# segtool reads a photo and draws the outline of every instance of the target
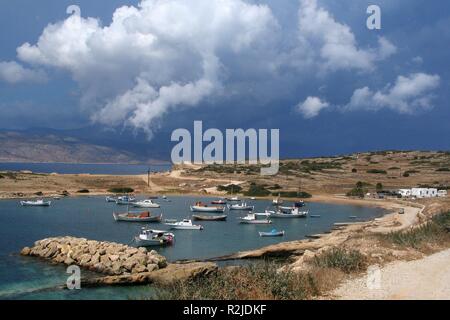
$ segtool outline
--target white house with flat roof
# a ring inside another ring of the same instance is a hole
[[[398,192],[402,197],[410,197],[411,195],[411,189],[399,189]]]
[[[438,190],[435,188],[412,188],[411,191],[411,195],[412,197],[421,198],[428,198],[437,197],[438,195]]]
[[[447,197],[447,190],[439,190],[436,188],[413,188],[411,189],[399,189],[398,192],[402,197],[409,197],[422,198],[443,197]]]
[[[448,192],[446,191],[448,190],[438,190],[438,197],[447,197]]]

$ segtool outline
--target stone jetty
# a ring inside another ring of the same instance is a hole
[[[155,251],[148,251],[144,248],[136,248],[121,244],[110,242],[101,242],[82,238],[66,237],[59,237],[40,240],[35,242],[33,248],[26,247],[22,249],[21,254],[25,256],[33,256],[43,258],[56,263],[60,263],[68,265],[76,265],[89,270],[100,273],[113,276],[136,274],[155,271],[167,267],[167,263],[166,258]]]
[[[148,252],[146,248],[136,248],[121,244],[110,242],[104,242],[72,237],[57,237],[36,241],[32,247],[22,248],[21,255],[26,256],[42,258],[54,263],[59,263],[69,265],[77,265],[83,268],[102,274],[102,276],[82,279],[82,286],[105,286],[141,284],[155,283],[165,285],[178,281],[207,276],[217,271],[218,267],[215,263],[207,262],[168,263],[165,257],[153,250]]]

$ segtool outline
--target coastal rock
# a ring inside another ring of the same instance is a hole
[[[63,263],[67,265],[77,265],[86,269],[105,274],[117,276],[127,276],[145,273],[154,272],[167,266],[167,262],[166,258],[160,255],[155,251],[148,252],[145,248],[135,248],[122,244],[90,240],[83,238],[63,237],[53,238],[43,239],[35,242],[33,247],[26,247],[21,250],[21,255],[28,256],[34,256],[46,259],[56,263]]]
[[[19,254],[26,256],[30,254],[31,250],[29,247],[24,247],[21,251],[21,253]]]

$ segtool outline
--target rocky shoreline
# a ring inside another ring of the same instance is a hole
[[[69,265],[76,265],[80,267],[104,275],[93,279],[85,279],[81,282],[87,286],[141,284],[157,282],[164,284],[179,280],[187,279],[211,273],[217,270],[217,265],[213,263],[201,263],[169,264],[165,257],[153,250],[148,252],[146,248],[137,248],[118,243],[92,240],[65,236],[61,237],[49,238],[36,241],[32,247],[26,247],[21,250],[21,255],[41,258],[55,263]]]

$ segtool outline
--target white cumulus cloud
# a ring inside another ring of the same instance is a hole
[[[61,22],[47,26],[35,45],[27,43],[18,48],[18,58],[27,63],[68,70],[79,84],[83,93],[82,102],[84,106],[95,106],[93,119],[106,124],[116,125],[121,123],[145,130],[150,134],[155,121],[165,115],[169,110],[184,106],[194,106],[221,88],[224,66],[221,60],[222,55],[238,57],[243,51],[261,50],[277,28],[277,22],[269,8],[264,5],[249,4],[240,0],[142,0],[138,7],[124,6],[115,10],[111,25],[102,26],[100,20],[73,15]]]
[[[317,97],[313,97],[309,96],[305,101],[300,103],[296,106],[296,110],[302,114],[304,118],[309,119],[318,116],[321,111],[326,108],[329,107],[329,103],[325,101],[323,101],[319,98]]]
[[[14,84],[24,82],[35,82],[39,83],[47,81],[47,76],[43,71],[39,70],[35,70],[26,68],[14,61],[8,62],[0,62],[0,80],[9,83]]]
[[[396,47],[384,37],[379,38],[379,48],[373,49],[369,48],[365,49],[359,47],[354,34],[348,25],[336,21],[332,14],[324,8],[319,6],[316,0],[300,0],[299,17],[299,39],[303,51],[309,49],[311,55],[318,55],[313,60],[318,64],[323,71],[330,71],[345,69],[370,70],[374,68],[374,63],[378,60],[385,59],[396,52]]]
[[[437,75],[431,75],[423,73],[416,73],[406,76],[398,76],[394,85],[388,85],[383,90],[373,91],[367,87],[365,87],[355,90],[348,104],[342,109],[347,110],[371,110],[376,111],[384,108],[388,108],[397,112],[407,114],[411,114],[419,110],[427,110],[432,108],[433,90],[439,86],[441,78]]]

